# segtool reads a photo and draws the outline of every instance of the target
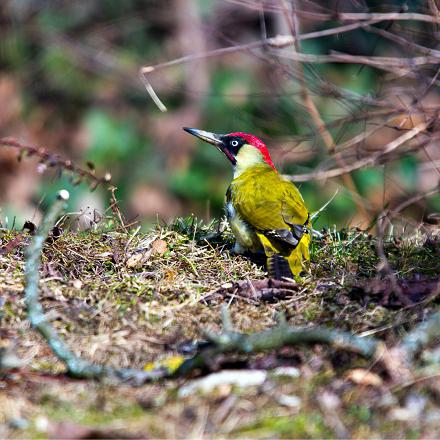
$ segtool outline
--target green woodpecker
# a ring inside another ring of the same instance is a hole
[[[185,127],[185,131],[215,146],[227,157],[234,167],[233,179],[226,193],[226,213],[232,231],[236,239],[234,251],[240,253],[247,251],[257,253],[263,250],[266,256],[269,275],[276,279],[297,277],[306,267],[309,257],[310,232],[311,226],[310,216],[299,190],[293,183],[280,175],[273,163],[266,145],[258,138],[250,134],[239,132],[222,135]]]

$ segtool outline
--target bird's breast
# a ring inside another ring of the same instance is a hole
[[[246,251],[256,252],[261,246],[254,229],[245,221],[241,217],[234,206],[233,202],[230,200],[226,202],[225,207],[227,218],[232,231],[236,239],[236,244],[233,250],[237,253],[242,253]]]

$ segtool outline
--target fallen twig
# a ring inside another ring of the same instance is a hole
[[[293,295],[299,290],[298,284],[294,282],[269,279],[263,279],[261,280],[243,280],[231,283],[225,283],[209,295],[211,297],[221,296],[222,297],[232,296],[239,298],[245,298],[260,302],[274,302],[285,299]]]
[[[193,370],[208,366],[216,356],[226,353],[245,354],[256,353],[279,349],[286,346],[294,346],[304,344],[326,344],[338,349],[347,350],[368,358],[374,358],[379,345],[378,341],[372,338],[361,338],[346,332],[321,327],[309,328],[297,328],[287,325],[284,318],[280,318],[278,325],[271,329],[261,332],[248,334],[238,333],[233,330],[227,308],[223,307],[222,312],[225,331],[219,334],[215,334],[211,332],[205,332],[206,337],[210,344],[198,354],[184,362],[175,373],[176,376],[188,375]]]
[[[426,321],[418,326],[392,348],[388,349],[377,339],[366,337],[360,337],[344,331],[322,327],[306,328],[290,327],[281,315],[278,323],[274,328],[260,332],[248,334],[239,333],[234,330],[227,308],[223,306],[222,315],[224,331],[218,335],[206,330],[205,336],[208,341],[195,356],[184,361],[178,358],[177,366],[172,369],[167,367],[167,362],[152,364],[147,371],[128,368],[114,368],[90,363],[75,355],[51,325],[47,322],[42,305],[39,301],[39,269],[41,258],[41,250],[50,230],[63,208],[69,196],[68,191],[59,191],[58,198],[48,211],[27,250],[27,257],[25,273],[25,300],[28,316],[31,324],[46,340],[55,356],[63,362],[67,369],[67,374],[74,378],[99,380],[108,379],[133,385],[139,385],[148,382],[184,376],[197,369],[210,366],[217,356],[224,354],[238,354],[247,355],[279,349],[286,346],[324,344],[336,349],[349,351],[370,359],[380,360],[388,370],[395,384],[407,382],[413,380],[413,362],[416,355],[435,340],[440,339],[440,312],[435,313]],[[251,289],[247,280],[249,296],[259,295],[257,287],[262,291],[260,299],[264,296],[264,289],[276,289],[290,293],[297,288],[294,283],[276,282],[273,286],[266,280],[261,280],[254,283]]]

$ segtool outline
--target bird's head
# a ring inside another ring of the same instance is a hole
[[[237,132],[226,134],[217,134],[193,128],[182,128],[189,133],[215,146],[228,158],[235,168],[240,168],[243,172],[246,168],[260,164],[265,164],[271,167],[276,171],[276,169],[272,161],[268,150],[265,144],[257,137],[251,134],[241,132]]]

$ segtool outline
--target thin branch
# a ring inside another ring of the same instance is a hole
[[[440,185],[439,185],[425,192],[417,194],[409,198],[393,208],[389,208],[381,212],[381,213],[377,218],[378,222],[385,218],[387,218],[390,223],[392,219],[401,214],[401,212],[410,206],[421,201],[422,200],[433,196],[440,193]]]
[[[328,14],[320,14],[325,16],[329,19],[335,19],[339,21],[375,20],[406,21],[419,21],[431,23],[435,23],[440,24],[440,17],[417,13],[403,13],[398,12],[394,13],[340,13],[335,16]]]
[[[430,56],[408,57],[410,58],[398,57],[368,56],[352,55],[341,53],[332,53],[328,55],[316,55],[312,54],[279,52],[279,56],[301,62],[321,64],[332,63],[363,64],[382,69],[397,68],[413,68],[417,66],[429,65],[431,64],[438,65],[440,62],[440,56],[436,54]]]
[[[215,57],[237,52],[250,50],[268,46],[279,49],[287,47],[295,44],[295,38],[291,35],[277,35],[277,36],[248,43],[236,45],[196,54],[192,54],[154,65],[149,66],[145,66],[140,69],[140,73],[144,75],[166,68],[177,65],[202,59]],[[319,31],[316,31],[296,36],[298,41],[319,38],[331,35],[339,34],[351,31],[378,23],[383,20],[369,20],[367,21],[345,25]]]
[[[301,17],[316,21],[326,21],[330,20],[341,21],[376,20],[411,21],[419,21],[431,23],[440,23],[440,17],[435,14],[436,16],[418,13],[404,13],[400,12],[380,13],[333,13],[324,13],[312,11],[302,10],[297,13]],[[227,0],[233,3],[237,3],[248,8],[256,10],[260,6],[253,0],[247,2],[243,0]],[[272,12],[280,12],[281,8],[274,3],[266,5],[266,10]],[[323,6],[316,3],[312,3],[314,8],[318,6],[322,8]],[[434,0],[429,0],[431,4]]]
[[[348,32],[361,28],[367,27],[385,20],[416,20],[418,15],[420,21],[424,21],[436,23],[440,23],[440,17],[435,17],[419,14],[392,13],[388,14],[337,14],[336,17],[328,15],[326,19],[331,20],[338,19],[352,21],[359,21],[355,23],[299,35],[295,38],[291,35],[281,35],[244,44],[231,46],[197,54],[192,54],[154,65],[141,67],[140,73],[145,75],[157,70],[201,59],[210,58],[246,50],[259,48],[265,46],[270,46],[279,49],[293,45],[297,41],[319,38],[326,36]],[[331,57],[326,60],[325,56],[309,56],[305,54],[301,54],[304,58],[299,61],[314,62],[338,62],[338,59]],[[399,63],[399,58],[389,57],[372,57],[377,59],[377,65],[381,64],[380,58],[389,58],[391,63]],[[421,59],[415,62],[423,64],[435,63],[434,59],[429,59],[427,63],[424,57],[420,57]],[[430,53],[438,59],[437,51]],[[296,11],[299,16],[304,14],[300,11]],[[339,62],[347,62],[340,59]]]
[[[140,78],[145,87],[146,90],[150,96],[153,101],[159,109],[162,112],[166,112],[167,108],[160,99],[154,90],[146,75],[141,71],[139,75]]]
[[[117,188],[113,186],[109,188],[109,190],[111,195],[110,198],[111,202],[110,204],[110,208],[114,215],[119,221],[122,228],[124,232],[128,234],[129,232],[129,228],[128,230],[129,225],[124,221],[123,215],[120,210],[118,201],[115,195]]]
[[[384,29],[372,26],[366,26],[365,30],[369,32],[374,33],[405,47],[406,49],[411,48],[415,49],[427,55],[435,56],[436,57],[440,57],[440,51],[420,45],[399,35],[397,35]]]
[[[2,138],[0,141],[0,145],[16,148],[20,153],[24,153],[30,156],[35,156],[39,158],[50,167],[57,167],[75,174],[81,178],[86,178],[92,182],[93,189],[102,184],[108,184],[111,180],[111,174],[107,172],[103,177],[97,177],[94,172],[82,168],[72,163],[72,161],[64,158],[57,154],[48,151],[44,149],[22,143],[12,138]]]
[[[383,150],[374,155],[369,156],[359,160],[349,165],[339,168],[307,174],[290,176],[285,176],[288,178],[297,182],[313,180],[323,180],[340,176],[368,166],[375,165],[381,157],[394,151],[426,129],[433,123],[434,119],[429,119],[431,120],[419,124],[396,139],[395,139],[384,146]]]

